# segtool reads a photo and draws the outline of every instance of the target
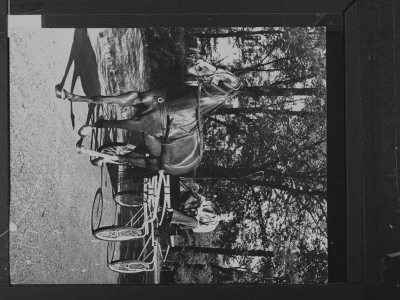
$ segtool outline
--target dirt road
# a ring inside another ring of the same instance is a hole
[[[76,37],[73,29],[44,29],[36,30],[12,29],[10,33],[10,133],[11,185],[10,218],[10,275],[12,284],[64,284],[117,283],[118,274],[107,269],[107,243],[95,239],[91,233],[93,204],[99,201],[99,190],[103,196],[101,224],[105,226],[114,223],[116,207],[112,199],[112,185],[106,169],[92,166],[87,156],[77,155],[75,148],[78,137],[77,130],[91,118],[95,119],[99,114],[116,113],[107,108],[90,111],[86,103],[78,103],[73,106],[74,119],[76,126],[73,130],[70,112],[70,103],[56,98],[54,94],[54,86],[61,81],[70,55],[71,47]],[[81,36],[80,43],[86,43],[85,47],[93,46],[80,61],[75,61],[65,82],[65,89],[70,89],[73,68],[80,67],[81,74],[76,83],[74,90],[75,94],[86,94],[89,87],[93,93],[106,90],[99,66],[99,55],[105,55],[96,50],[96,32],[89,32],[89,36]],[[93,138],[83,142],[86,147],[93,147]],[[107,134],[120,138],[121,132],[112,132]],[[93,77],[93,69],[98,73],[98,78]]]

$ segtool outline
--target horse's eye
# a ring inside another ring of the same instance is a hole
[[[198,71],[202,71],[203,68],[200,66],[198,66]]]

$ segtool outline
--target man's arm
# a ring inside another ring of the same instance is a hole
[[[213,231],[218,226],[218,222],[214,224],[201,225],[200,223],[198,227],[191,229],[196,233],[204,233]]]

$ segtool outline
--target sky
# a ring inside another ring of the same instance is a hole
[[[229,37],[225,38],[217,38],[216,50],[213,54],[213,59],[218,61],[222,59],[222,63],[228,65],[233,65],[235,60],[241,60],[241,52],[239,48],[235,44],[232,38]],[[305,105],[304,101],[295,101],[300,100],[305,96],[293,96],[294,103],[288,108],[294,111],[299,111],[303,109]],[[239,103],[237,98],[235,98],[232,103],[233,107],[239,107]],[[272,82],[278,73],[269,73],[270,79]],[[295,88],[300,88],[302,87],[300,83],[296,84]],[[254,30],[262,30],[262,28],[254,28]],[[263,39],[263,36],[260,37]]]

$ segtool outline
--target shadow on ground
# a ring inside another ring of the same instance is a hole
[[[63,87],[70,71],[73,62],[74,66],[70,93],[73,93],[78,78],[80,79],[83,91],[88,96],[101,95],[101,87],[99,75],[98,64],[94,50],[89,38],[87,29],[76,29],[75,31],[69,59],[66,68],[65,73],[60,84]],[[108,173],[113,191],[113,194],[120,191],[135,191],[139,189],[139,181],[135,180],[133,169],[122,166],[108,164],[102,167],[102,180],[99,189],[95,192],[92,210],[92,230],[99,228],[103,209],[103,179],[105,174]],[[116,243],[108,243],[108,252],[110,254],[107,260],[131,259],[140,253],[143,247],[143,239],[126,242]],[[117,110],[111,105],[100,105],[88,104],[88,112],[86,120],[86,124],[90,124],[94,123],[101,117],[108,119],[117,119],[118,115]],[[90,146],[91,150],[98,150],[100,146],[110,143],[117,142],[117,129],[95,129],[90,136]],[[124,225],[128,223],[132,216],[136,212],[135,209],[116,206],[114,224],[108,225]],[[149,275],[142,273],[137,274],[119,274],[118,283],[135,283],[140,284],[149,283]],[[142,134],[129,134],[127,142],[136,143],[141,142]],[[72,128],[75,128],[75,118],[73,110],[73,105],[71,102],[71,122]],[[115,257],[114,253],[119,253],[119,257]],[[115,251],[117,246],[119,251]]]
[[[78,77],[81,82],[82,88],[86,96],[93,96],[100,95],[102,91],[101,81],[106,83],[103,89],[112,94],[115,90],[113,78],[119,66],[111,65],[119,59],[102,58],[107,49],[102,49],[99,42],[94,49],[86,29],[75,29],[72,46],[65,73],[59,85],[64,86],[73,62],[74,66],[70,93],[73,93]],[[148,171],[136,167],[134,171],[131,167],[108,164],[102,166],[102,177],[100,185],[94,196],[92,211],[92,231],[100,227],[103,210],[103,188],[108,185],[103,186],[105,175],[109,176],[113,194],[123,191],[142,192],[142,178],[150,175]],[[130,131],[117,131],[117,129],[94,129],[90,137],[90,149],[96,151],[103,145],[122,141],[137,145],[142,144],[144,134]],[[132,73],[130,63],[139,66],[138,61],[145,59],[142,47],[137,46],[142,36],[140,32],[136,31],[125,40],[133,40],[126,44],[129,51],[128,60],[121,68],[131,70],[130,76],[137,76],[125,88],[137,88],[141,85],[148,86],[148,82],[146,82],[147,74],[138,68],[136,73]],[[116,243],[108,242],[107,262],[124,259],[137,259],[144,246],[144,239]],[[101,117],[108,119],[118,119],[122,118],[121,109],[111,105],[100,105],[88,104],[88,111],[85,124],[93,124]],[[154,274],[157,272],[145,272],[136,274],[119,274],[118,283],[125,284],[148,284],[155,283],[160,274]],[[132,217],[137,212],[139,208],[131,208],[115,205],[114,223],[104,226],[117,225],[124,226],[128,224]],[[183,74],[184,59],[184,50],[180,57],[180,67],[176,69],[177,74]],[[179,194],[179,184],[177,180],[171,180],[171,192],[176,189],[176,194]],[[75,120],[73,110],[74,106],[71,102],[71,126],[75,129]],[[176,75],[171,78],[178,78],[179,83],[183,84],[183,79]],[[145,255],[151,251],[151,247],[144,250]],[[120,38],[119,34],[124,33],[116,33],[115,38]],[[161,271],[159,266],[156,271]],[[97,59],[95,51],[97,51]]]

